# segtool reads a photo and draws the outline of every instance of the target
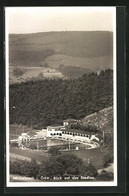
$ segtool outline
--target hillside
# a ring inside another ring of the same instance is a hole
[[[107,108],[103,108],[105,109],[99,111],[87,116],[81,120],[81,121],[84,126],[88,126],[89,125],[97,127],[100,130],[104,130],[102,131],[106,130],[107,132],[109,131],[113,131],[113,107],[111,106]]]
[[[58,69],[61,63],[67,68],[67,66],[73,67],[86,68],[85,72],[82,68],[82,73],[94,72],[110,68],[112,68],[113,60],[113,36],[112,32],[101,31],[87,32],[74,32],[49,32],[29,34],[11,34],[9,37],[9,58],[10,66],[15,67],[20,67],[24,68],[29,67],[42,67],[46,62],[50,68]]]
[[[88,115],[101,110],[110,106],[112,106],[113,102],[113,70],[105,70],[107,71],[102,71],[99,75],[95,73],[86,74],[81,77],[77,79],[71,79],[67,80],[59,79],[46,79],[35,81],[30,81],[17,84],[12,84],[9,89],[10,95],[9,93],[10,122],[11,124],[15,123],[19,124],[30,125],[32,124],[42,128],[52,124],[61,124],[64,119],[70,118],[81,119]]]

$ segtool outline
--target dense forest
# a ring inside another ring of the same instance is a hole
[[[81,78],[65,80],[61,79],[45,79],[41,81],[31,81],[25,82],[18,84],[14,84],[10,85],[9,93],[10,99],[9,98],[10,110],[10,124],[17,123],[17,124],[32,125],[33,127],[37,127],[42,128],[52,124],[62,124],[62,120],[70,118],[80,119],[90,114],[98,111],[104,108],[111,106],[113,103],[113,71],[109,69],[104,71],[99,74],[95,73],[84,74]]]

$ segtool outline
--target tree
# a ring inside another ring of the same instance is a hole
[[[59,150],[59,148],[55,147],[51,148],[50,148],[48,152],[53,156],[57,156],[57,155],[61,154]]]
[[[66,79],[68,80],[60,79],[48,79],[44,78],[43,80],[31,81],[26,82],[18,84],[14,84],[10,85],[9,93],[10,123],[14,123],[21,124],[19,123],[30,125],[32,118],[33,125],[38,125],[41,127],[46,126],[52,124],[58,124],[61,120],[69,118],[81,119],[88,115],[107,107],[112,106],[113,102],[113,89],[112,80],[113,82],[112,70],[107,71],[109,72],[103,71],[101,75],[93,74],[88,74],[76,79]],[[14,104],[16,108],[15,113],[13,108]]]
[[[103,167],[107,167],[108,165],[108,164],[113,162],[113,155],[111,151],[110,152],[102,156],[104,157],[102,159],[103,163]]]
[[[42,176],[47,176],[51,178],[54,176],[59,176],[64,177],[66,175],[81,175],[83,174],[91,176],[97,176],[97,172],[96,168],[92,165],[85,165],[82,160],[73,154],[62,154],[55,157],[52,157],[47,161],[45,163],[41,164],[39,172],[39,177]]]
[[[32,159],[31,162],[27,161],[24,162],[24,165],[21,166],[21,174],[24,175],[25,175],[29,177],[34,177],[36,180],[36,178],[38,174],[39,169],[39,165],[37,164],[35,159]]]
[[[23,161],[20,161],[19,160],[12,162],[10,160],[10,174],[21,174],[21,166],[23,165]]]
[[[83,172],[83,176],[85,173],[86,176],[95,177],[98,175],[97,169],[93,166],[94,165],[90,163],[90,164],[85,167]]]
[[[13,75],[17,77],[20,76],[22,76],[24,73],[26,71],[20,68],[15,68],[13,71]]]
[[[44,163],[41,164],[39,170],[39,178],[41,178],[41,176],[46,176],[52,178],[55,176],[63,176],[64,171],[63,166],[60,162],[58,162],[56,158],[50,158],[49,160]]]
[[[41,71],[38,76],[39,79],[43,79],[43,73]]]

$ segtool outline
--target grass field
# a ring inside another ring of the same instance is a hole
[[[83,160],[87,165],[88,162],[88,160],[89,158],[89,162],[93,164],[98,169],[104,168],[103,167],[102,158],[104,154],[105,154],[109,151],[105,149],[104,150],[101,146],[100,148],[87,150],[86,149],[82,149],[77,151],[65,151],[61,153],[67,153],[67,154],[71,153],[76,155]],[[47,160],[50,156],[50,154],[45,152],[41,151],[40,152],[35,150],[24,150],[17,148],[10,148],[10,153],[13,153],[12,160],[14,160],[15,158],[14,154],[16,155],[16,159],[19,158],[18,156],[23,156],[23,157],[21,157],[22,160],[23,158],[24,157],[24,159],[28,158],[30,159],[34,158],[35,159],[39,162],[41,162]]]
[[[63,78],[63,77],[62,73],[55,69],[50,68],[34,67],[29,67],[23,66],[21,67],[17,66],[18,70],[20,68],[22,71],[23,69],[23,75],[15,76],[13,72],[16,68],[16,67],[12,66],[10,66],[9,69],[9,80],[10,84],[14,83],[25,82],[32,79],[43,80],[45,78]]]
[[[27,133],[28,132],[30,136],[34,136],[35,135],[37,130],[35,130],[30,127],[25,125],[11,124],[9,127],[9,139],[17,139],[19,135],[20,137],[21,133]]]
[[[109,152],[105,149],[102,149],[101,147],[99,148],[87,150],[83,149],[85,150],[81,149],[83,150],[74,151],[71,153],[76,155],[80,158],[84,160],[83,161],[87,164],[88,162],[88,158],[89,160],[89,162],[93,164],[97,169],[103,168],[102,158],[105,153],[106,155],[106,152]],[[68,153],[68,154],[72,152],[68,151],[66,152],[62,152],[64,153]]]
[[[24,160],[31,161],[31,158],[26,157],[18,154],[12,153],[8,154],[10,155],[10,161],[13,162],[19,160]]]
[[[30,159],[34,159],[38,161],[38,162],[42,162],[43,161],[48,160],[48,159],[50,155],[48,153],[36,151],[37,150],[25,150],[13,147],[11,148],[10,149],[10,153],[16,154],[16,158],[18,158],[19,155],[25,157],[26,159],[26,157]]]

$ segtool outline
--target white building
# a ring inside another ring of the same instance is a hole
[[[62,136],[62,131],[65,130],[65,126],[59,125],[54,125],[52,126],[48,126],[47,129],[47,137],[51,137],[55,135],[59,135]]]
[[[47,129],[43,129],[41,130],[36,132],[37,135],[35,136],[38,138],[46,138],[47,136]]]
[[[29,140],[30,142],[30,136],[26,133],[22,133],[18,138],[18,146],[21,146],[22,144],[22,142],[26,142],[26,145]]]

